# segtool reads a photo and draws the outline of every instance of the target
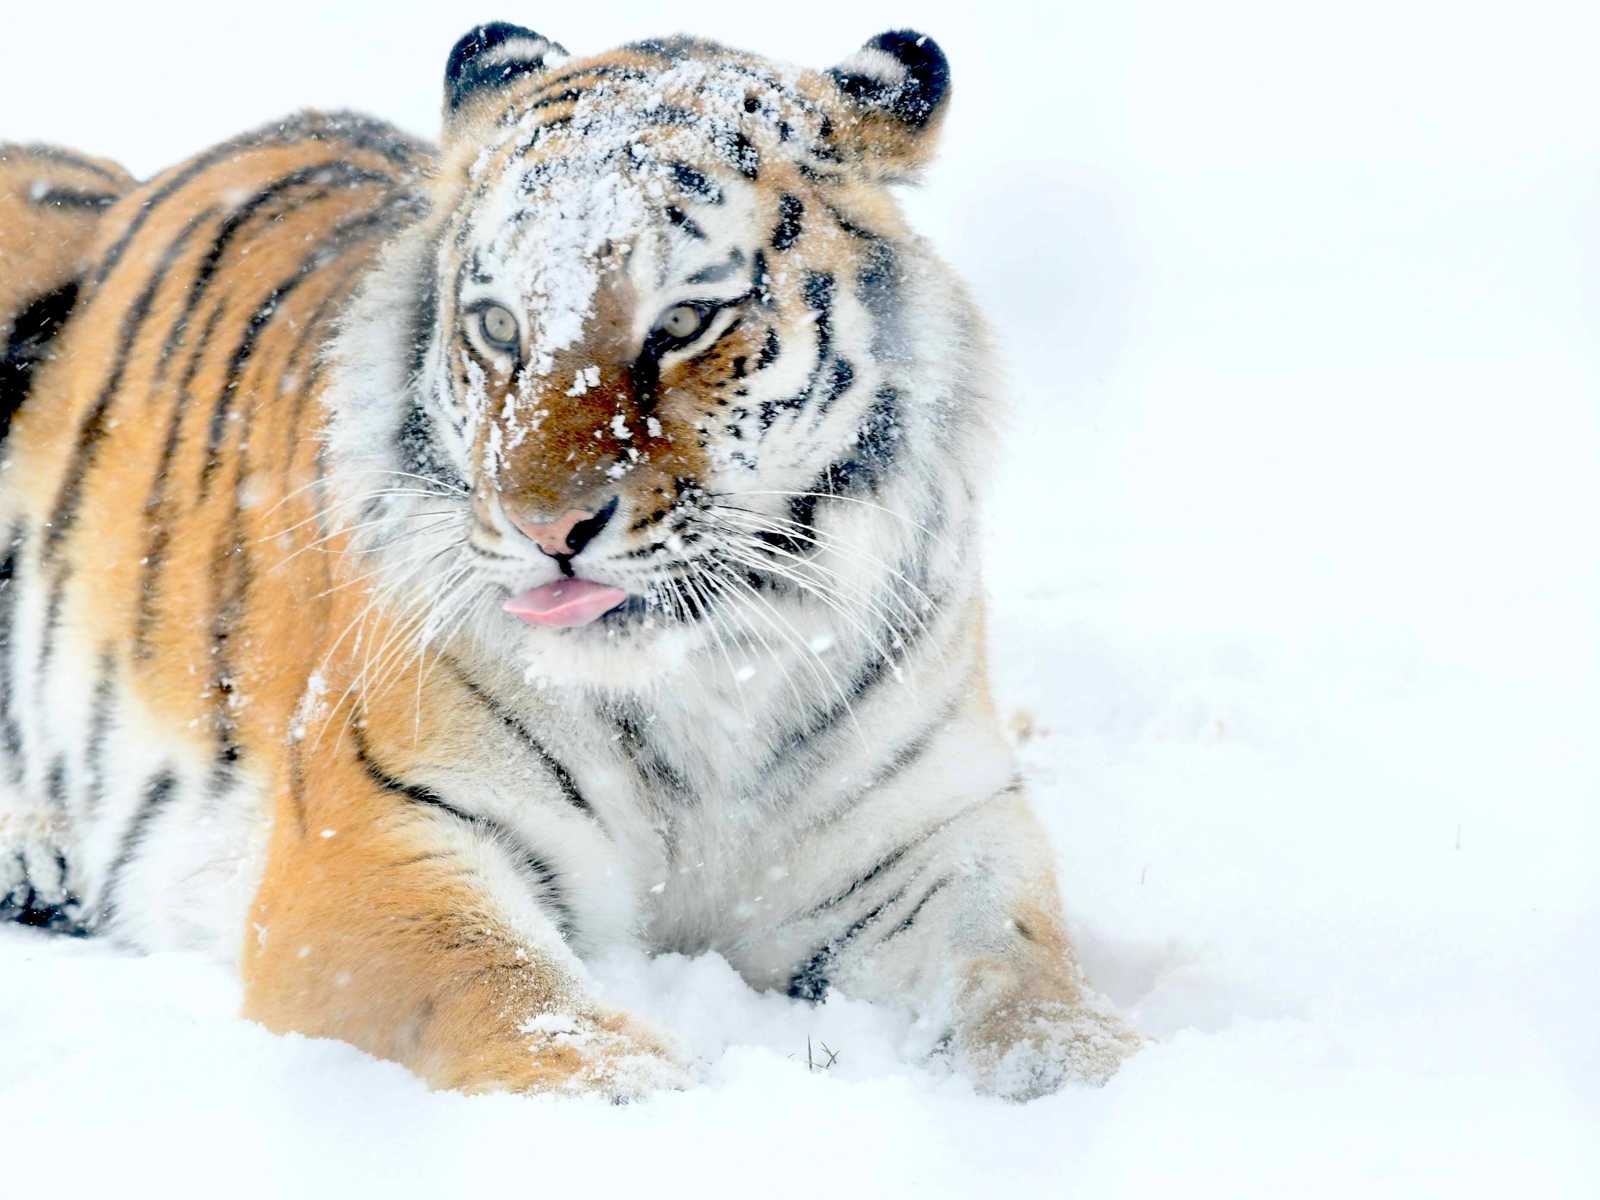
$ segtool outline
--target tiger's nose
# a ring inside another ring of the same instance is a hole
[[[585,510],[571,509],[550,522],[535,522],[508,508],[507,516],[516,527],[537,544],[544,553],[552,557],[565,558],[576,556],[600,533],[617,509],[618,500],[615,496],[599,510]]]

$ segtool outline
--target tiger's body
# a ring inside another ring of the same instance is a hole
[[[669,1045],[593,996],[581,960],[611,945],[722,954],[754,985],[817,1001],[832,987],[923,1011],[935,1042],[988,1087],[1017,1096],[1108,1073],[1135,1041],[1085,993],[1064,935],[1047,852],[986,697],[975,523],[990,422],[979,324],[953,277],[905,227],[883,183],[916,167],[942,111],[944,58],[923,39],[888,34],[831,75],[793,72],[701,42],[648,43],[578,62],[527,30],[487,25],[462,39],[448,65],[445,144],[437,151],[367,118],[305,114],[217,147],[138,186],[107,164],[14,149],[1,163],[0,228],[56,226],[50,256],[4,245],[7,386],[0,524],[6,538],[0,601],[0,899],[22,920],[107,932],[142,948],[194,947],[239,963],[249,1015],[274,1028],[343,1038],[448,1087],[641,1091],[679,1079]],[[104,200],[49,207],[70,186]]]

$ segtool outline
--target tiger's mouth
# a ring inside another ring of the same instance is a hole
[[[716,608],[737,598],[714,578],[707,580],[692,570],[628,581],[620,587],[583,576],[569,576],[519,591],[505,586],[500,611],[531,627],[575,632],[592,629],[611,636],[623,631],[640,632],[698,625]],[[752,593],[766,585],[752,574],[741,580],[740,590]]]

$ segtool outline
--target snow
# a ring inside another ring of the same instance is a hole
[[[1580,5],[1530,4],[1498,14],[1457,5],[1358,3],[1301,17],[1289,5],[1143,3],[1099,8],[916,6],[913,20],[951,53],[955,93],[943,157],[909,207],[992,312],[1015,398],[988,528],[993,670],[1059,858],[1069,913],[1090,977],[1154,1042],[1106,1086],[1009,1107],[913,1064],[926,1030],[842,996],[817,1009],[748,990],[719,959],[613,957],[600,966],[607,990],[669,1030],[696,1060],[697,1087],[640,1104],[431,1094],[405,1072],[336,1043],[273,1036],[237,1018],[238,984],[208,963],[0,929],[0,1105],[7,1194],[104,1195],[156,1177],[169,1193],[439,1196],[581,1186],[585,1193],[839,1195],[1592,1196],[1600,1189],[1600,874],[1592,865],[1600,838],[1600,555],[1595,552],[1600,194],[1593,141],[1595,13]],[[286,3],[265,14],[160,22],[107,7],[72,40],[84,95],[60,102],[54,55],[19,54],[0,81],[15,136],[45,137],[120,157],[141,172],[301,102],[357,105],[431,130],[444,52],[472,18],[419,5],[327,11]],[[814,4],[801,24],[759,5],[711,5],[667,18],[639,3],[529,17],[579,53],[674,24],[818,66],[843,58],[875,31],[908,23],[904,7]],[[12,13],[12,45],[59,41],[57,15]]]

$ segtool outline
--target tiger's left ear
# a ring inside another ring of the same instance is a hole
[[[853,152],[858,161],[874,174],[891,178],[912,173],[931,157],[938,128],[944,116],[950,85],[949,64],[935,40],[912,30],[888,31],[873,38],[854,54],[827,72],[845,106],[845,119],[831,140],[842,149]]]
[[[503,22],[492,22],[475,27],[457,41],[447,60],[444,94],[444,124],[447,132],[479,101],[506,87],[516,79],[560,65],[570,57],[563,46],[526,28]]]

